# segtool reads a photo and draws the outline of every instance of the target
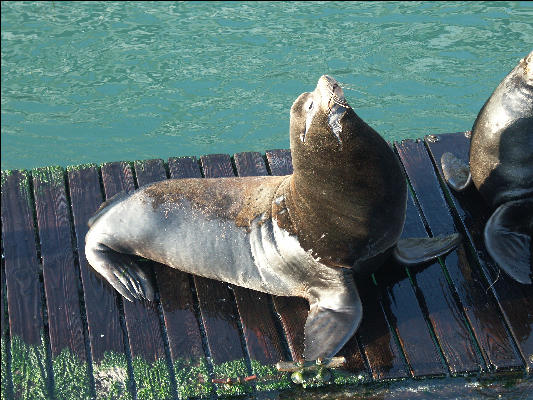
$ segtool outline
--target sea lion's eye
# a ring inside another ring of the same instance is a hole
[[[311,110],[313,108],[314,102],[312,101],[309,103],[308,110]]]

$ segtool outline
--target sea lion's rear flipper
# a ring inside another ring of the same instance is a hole
[[[460,242],[462,238],[458,232],[447,236],[439,236],[431,238],[412,238],[402,239],[398,241],[394,249],[393,254],[394,258],[400,263],[404,265],[415,265],[423,263],[445,254],[454,249]]]
[[[123,296],[130,301],[143,298],[147,300],[153,301],[154,297],[154,291],[149,278],[130,255],[118,252],[100,243],[93,246],[86,246],[86,257],[93,268],[101,275]]]
[[[459,192],[465,190],[471,183],[472,179],[469,166],[464,162],[451,153],[447,152],[442,155],[441,160],[441,164],[445,180],[450,187]]]
[[[362,319],[362,306],[357,289],[352,279],[349,287],[345,287],[339,290],[348,289],[345,293],[339,295],[333,293],[331,296],[324,295],[322,304],[320,301],[311,304],[310,311],[307,318],[304,330],[304,359],[310,361],[318,359],[330,358],[334,356],[354,334]],[[326,301],[329,297],[330,301]]]
[[[484,231],[484,237],[486,248],[490,255],[497,264],[502,269],[510,276],[517,281],[523,284],[531,284],[533,276],[532,266],[533,262],[531,248],[531,236],[533,229],[533,199],[508,202],[503,204],[498,207],[486,223]]]

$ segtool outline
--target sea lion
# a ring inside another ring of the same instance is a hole
[[[131,194],[121,194],[104,204],[91,220],[86,239],[86,255],[89,263],[127,299],[154,297],[151,283],[130,255],[141,256],[193,274],[280,296],[297,296],[306,298],[311,306],[305,326],[305,360],[333,357],[355,332],[362,318],[362,306],[354,280],[353,267],[356,272],[373,272],[391,252],[405,263],[420,263],[451,250],[460,239],[457,235],[435,238],[399,240],[405,218],[407,186],[399,161],[387,143],[353,111],[346,101],[338,82],[327,76],[321,76],[314,92],[301,94],[291,107],[290,134],[294,173],[286,176],[167,180],[146,186]]]
[[[531,237],[533,230],[533,50],[503,79],[481,109],[474,123],[472,130],[468,165],[450,153],[444,153],[441,160],[444,177],[450,187],[457,191],[465,190],[472,182],[485,200],[495,210],[484,227],[484,239],[487,250],[496,263],[510,276],[517,281],[524,284],[532,284],[533,264],[531,249]]]

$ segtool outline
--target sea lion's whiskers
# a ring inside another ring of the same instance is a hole
[[[344,90],[349,90],[354,91],[360,93],[364,95],[368,95],[368,93],[359,89],[355,88],[341,82],[339,82],[339,84],[343,89]]]

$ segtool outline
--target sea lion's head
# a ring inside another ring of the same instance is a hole
[[[302,143],[307,147],[313,147],[323,151],[324,147],[340,150],[346,138],[347,131],[343,132],[343,126],[342,121],[347,112],[351,109],[346,100],[342,89],[336,80],[324,74],[319,80],[314,91],[301,94],[295,101],[291,108],[291,148],[300,147]]]
[[[295,178],[302,183],[301,179],[308,180],[310,185],[316,185],[317,176],[337,185],[344,184],[361,183],[359,179],[367,179],[370,175],[364,171],[365,177],[359,177],[357,171],[362,169],[361,163],[368,165],[376,163],[383,164],[383,152],[392,154],[386,143],[379,134],[361,119],[347,102],[343,90],[338,82],[330,76],[324,75],[320,77],[314,91],[301,94],[293,103],[290,113],[290,144]],[[375,183],[379,186],[382,182],[378,179]]]

